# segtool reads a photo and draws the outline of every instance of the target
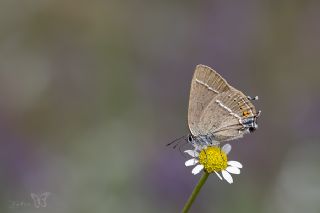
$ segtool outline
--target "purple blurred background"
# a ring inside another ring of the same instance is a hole
[[[190,212],[244,212],[282,213],[320,212],[320,157],[319,153],[320,63],[320,2],[311,0],[299,1],[156,1],[92,1],[88,2],[64,0],[27,1],[1,0],[0,5],[0,155],[1,172],[0,212],[179,212],[200,177],[191,175],[191,169],[184,166],[185,157],[177,150],[167,148],[165,144],[178,137],[188,133],[187,122],[187,110],[191,77],[197,64],[205,64],[212,67],[220,73],[236,88],[251,96],[259,95],[259,100],[255,104],[258,110],[262,110],[258,131],[232,143],[233,149],[230,158],[242,162],[244,166],[241,175],[235,177],[235,183],[230,185],[214,176],[210,176]],[[47,207],[35,208],[30,192],[38,194],[50,192],[46,200]]]

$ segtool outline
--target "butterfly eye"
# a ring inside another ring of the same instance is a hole
[[[257,129],[256,128],[252,127],[249,127],[249,132],[253,132]]]

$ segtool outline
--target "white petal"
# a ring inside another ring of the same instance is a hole
[[[205,167],[202,165],[198,165],[194,167],[192,171],[192,174],[196,175],[197,174]]]
[[[223,178],[229,183],[231,183],[229,184],[233,183],[233,178],[232,177],[227,171],[223,170],[222,173]]]
[[[222,147],[222,151],[226,154],[228,155],[231,150],[231,148],[232,148],[230,144],[226,144]]]
[[[228,161],[228,163],[227,161],[228,165],[239,168],[242,168],[243,167],[241,163],[237,161]]]
[[[226,169],[229,173],[236,174],[240,174],[240,169],[236,167],[229,166],[229,167],[226,168]]]
[[[192,166],[197,164],[198,162],[198,160],[194,158],[193,159],[189,159],[189,160],[185,162],[185,166]]]
[[[184,152],[188,154],[193,157],[198,157],[199,154],[197,154],[199,153],[193,150],[185,150]]]
[[[222,179],[222,178],[220,174],[218,172],[214,171],[217,176],[218,176],[221,181]]]

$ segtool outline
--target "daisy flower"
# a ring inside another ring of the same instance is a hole
[[[242,164],[237,161],[228,161],[227,156],[231,150],[231,144],[225,144],[222,148],[215,146],[211,146],[201,149],[199,153],[195,150],[186,150],[185,152],[189,154],[193,158],[186,161],[185,164],[187,166],[196,166],[192,170],[192,174],[196,175],[203,169],[208,173],[215,173],[221,180],[224,179],[229,183],[233,183],[233,179],[231,174],[240,174],[240,168],[242,168]],[[221,172],[222,176],[218,173]]]

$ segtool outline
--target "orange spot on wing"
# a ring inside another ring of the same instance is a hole
[[[244,117],[246,117],[250,115],[250,112],[248,111],[244,111],[243,114]]]

